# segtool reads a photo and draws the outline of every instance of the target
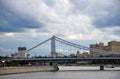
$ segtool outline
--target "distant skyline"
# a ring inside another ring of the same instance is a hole
[[[17,52],[17,48],[21,46],[21,47],[25,47],[29,48],[49,38],[54,35],[73,42],[82,45],[89,47],[90,44],[94,43],[103,42],[106,44],[110,41],[120,41],[120,10],[119,3],[120,5],[120,0],[0,0],[0,55],[1,55],[11,54]],[[36,54],[38,53],[33,53]]]

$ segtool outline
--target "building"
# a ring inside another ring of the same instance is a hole
[[[99,42],[101,43],[96,44],[98,43],[94,44],[91,44],[90,47],[91,48],[104,50],[104,43],[103,43]],[[97,52],[93,52],[91,49],[90,51],[90,55],[94,57],[97,57],[101,55]]]
[[[69,57],[72,58],[76,57],[76,55],[74,54],[70,54]]]
[[[89,52],[84,52],[82,53],[83,57],[90,57],[90,56]]]
[[[24,47],[18,47],[18,53],[11,54],[11,57],[14,58],[25,58],[29,56],[29,54],[26,54],[26,49],[28,48]]]
[[[83,57],[83,56],[78,49],[76,56],[77,58],[82,57]]]
[[[104,49],[104,43],[99,42],[101,43],[96,44],[98,43],[94,44],[92,44],[91,43],[90,48],[103,49]]]
[[[96,42],[96,44],[92,44],[91,43],[90,48],[99,49],[107,51],[118,52],[120,52],[120,42],[116,41],[112,41],[108,42],[108,44],[106,47],[103,42],[102,44],[101,42],[97,44]],[[90,54],[93,56],[97,57],[100,56],[98,52],[94,52],[90,50]]]
[[[89,52],[86,52],[80,53],[78,50],[76,56],[77,58],[84,57],[90,57],[90,56]]]
[[[18,47],[18,57],[23,58],[27,57],[26,56],[26,49],[28,48],[24,47]]]
[[[116,52],[120,52],[120,42],[114,41],[110,41],[112,42],[108,42],[108,50],[111,51]]]

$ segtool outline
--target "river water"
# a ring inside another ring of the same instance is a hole
[[[120,79],[120,67],[112,68],[105,68],[105,71],[101,71],[100,72],[99,67],[89,66],[79,66],[81,67],[77,66],[79,67],[75,66],[67,66],[69,67],[64,66],[60,66],[59,69],[60,69],[59,71],[51,72],[40,72],[26,73],[18,74],[6,75],[0,76],[0,79]]]

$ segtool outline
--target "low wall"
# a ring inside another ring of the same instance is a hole
[[[55,71],[56,69],[52,66],[34,66],[30,67],[10,67],[0,68],[0,75],[4,75],[11,74],[21,73],[34,72],[47,71]]]

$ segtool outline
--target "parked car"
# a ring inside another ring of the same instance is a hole
[[[114,68],[115,66],[111,64],[107,64],[106,66],[105,64],[105,68]]]

